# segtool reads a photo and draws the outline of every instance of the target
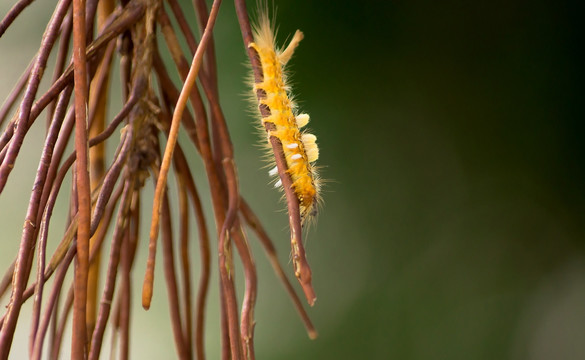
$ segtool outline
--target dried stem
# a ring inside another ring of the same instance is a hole
[[[162,199],[166,185],[166,181],[174,149],[178,136],[179,127],[189,94],[195,83],[201,64],[206,45],[209,40],[217,14],[221,0],[215,0],[212,10],[211,16],[211,20],[208,24],[192,62],[191,68],[181,91],[173,116],[166,148],[164,153],[157,183],[153,205],[152,220],[150,234],[149,257],[149,261],[144,283],[142,300],[144,308],[149,309],[152,294],[152,288],[154,261],[153,251],[157,248],[154,244],[158,235],[158,221],[162,207]]]
[[[231,139],[219,98],[213,31],[221,1],[215,0],[209,12],[205,0],[192,1],[198,29],[192,29],[192,14],[183,11],[177,0],[166,0],[174,23],[160,0],[121,0],[117,8],[115,0],[58,0],[37,53],[8,96],[0,110],[0,123],[6,126],[0,137],[0,196],[6,185],[26,137],[45,108],[46,123],[43,146],[25,219],[18,253],[0,283],[0,297],[12,288],[7,310],[0,318],[0,360],[8,357],[22,303],[33,297],[33,307],[29,347],[30,359],[41,359],[46,350],[49,359],[58,359],[66,327],[72,326],[71,359],[99,359],[108,322],[112,330],[111,354],[117,351],[121,360],[130,358],[132,286],[131,276],[138,248],[144,184],[150,176],[155,182],[148,255],[142,294],[143,307],[148,308],[152,300],[157,239],[161,231],[162,263],[169,305],[169,317],[179,359],[205,359],[204,334],[211,271],[213,240],[217,246],[222,360],[255,359],[254,338],[254,316],[258,283],[255,262],[243,225],[255,231],[279,279],[283,282],[311,338],[317,337],[315,329],[280,265],[273,245],[264,228],[241,195]],[[298,200],[292,195],[281,145],[277,138],[270,138],[283,181],[290,217],[295,271],[310,303],[315,300],[302,244]],[[193,153],[203,161],[211,198],[216,236],[210,236],[198,188],[189,164]],[[114,58],[118,57],[124,105],[111,120],[106,109],[113,93],[108,89]],[[68,215],[62,237],[53,242],[49,231],[58,197],[66,195],[71,186]],[[20,0],[0,22],[1,36],[32,0]],[[246,47],[252,40],[244,0],[235,0]],[[38,93],[48,58],[57,42],[56,61],[46,92]],[[194,284],[191,248],[197,240],[201,267],[198,283]],[[243,295],[235,287],[235,256],[240,258],[243,269]],[[175,172],[178,214],[166,185],[170,170]],[[257,81],[262,78],[262,70],[252,49],[248,48]],[[100,261],[102,245],[108,238],[111,244],[107,263]],[[185,131],[196,152],[178,141],[181,128]],[[109,164],[104,149],[113,142],[116,149]],[[171,55],[175,69],[166,66],[161,50]],[[106,270],[104,287],[98,295],[99,274]],[[179,241],[174,244],[172,228],[178,219]],[[165,40],[161,49],[156,42],[159,29]],[[171,71],[178,73],[182,85],[175,85]],[[196,220],[197,235],[191,228],[191,212]],[[159,143],[165,135],[167,139],[163,156]],[[189,47],[185,54],[179,42],[184,39]],[[57,247],[47,260],[47,248]],[[28,282],[34,266],[35,280]],[[156,76],[158,87],[154,89],[152,77]],[[67,281],[67,272],[73,273],[72,281]],[[121,136],[112,136],[121,127]],[[112,238],[106,235],[113,226]],[[73,144],[74,152],[65,153]]]
[[[297,196],[294,191],[292,180],[287,170],[287,165],[281,141],[275,136],[270,136],[269,140],[273,150],[278,171],[286,197],[289,216],[289,223],[291,234],[291,243],[293,263],[295,270],[295,275],[302,287],[309,305],[313,306],[316,300],[316,296],[311,281],[311,270],[306,259],[302,238],[302,225],[299,208],[299,201]],[[244,0],[235,0],[236,9],[245,46],[252,65],[255,83],[260,83],[263,79],[263,72],[259,57],[254,48],[249,45],[254,41],[245,2]],[[262,118],[270,117],[270,110],[265,106],[259,106]],[[273,124],[269,122],[264,123],[267,133],[275,129]],[[256,94],[259,101],[266,95],[259,89]]]
[[[100,133],[105,129],[107,105],[109,90],[109,79],[112,62],[112,57],[115,43],[112,41],[106,49],[106,54],[100,63],[92,80],[90,86],[90,118],[91,125],[89,129],[89,136],[90,138]],[[99,276],[99,272],[101,265],[101,249],[98,249],[95,259],[90,265],[88,272],[87,319],[86,320],[88,342],[91,342],[91,337],[96,323]],[[90,169],[90,183],[92,192],[98,188],[105,173],[105,143],[101,143],[89,149]],[[114,10],[114,2],[111,0],[99,2],[97,10],[97,24],[98,28],[102,29],[108,17]],[[92,237],[89,244],[90,248],[96,243],[96,238]],[[98,226],[106,225],[102,223]]]
[[[88,155],[87,94],[88,90],[87,79],[87,59],[85,51],[86,45],[86,19],[85,15],[86,7],[86,0],[73,0],[73,51],[75,107],[75,130],[76,174],[76,185],[78,216],[77,249],[74,284],[73,327],[72,359],[85,359],[87,355],[86,316],[87,295],[89,264],[89,250],[91,215],[90,185]]]
[[[280,280],[285,288],[291,299],[304,324],[308,334],[311,339],[317,338],[318,334],[294,289],[286,276],[278,259],[275,248],[272,241],[263,227],[259,220],[245,200],[241,198],[240,205],[240,211],[246,222],[251,229],[254,230],[265,250],[271,264],[277,276]]]
[[[193,336],[193,330],[191,286],[191,264],[189,252],[189,213],[188,194],[185,185],[184,175],[177,171],[178,175],[176,178],[179,204],[180,243],[181,271],[183,287],[183,291],[184,321],[185,321],[184,330],[185,343],[189,356],[192,357],[193,352],[193,348],[191,340]],[[177,146],[176,152],[179,147]]]
[[[18,254],[15,265],[13,280],[13,290],[6,317],[0,332],[0,358],[7,358],[22,303],[22,296],[30,271],[30,249],[34,246],[33,237],[36,226],[35,221],[38,210],[39,201],[42,191],[42,185],[46,175],[47,168],[42,162],[36,176],[41,186],[33,190],[26,216],[23,233]],[[55,40],[57,30],[67,8],[67,1],[62,1],[57,8],[48,27],[41,48],[45,51],[40,51],[31,71],[31,75],[20,110],[15,136],[9,146],[7,154],[0,168],[0,193],[6,183],[8,175],[12,168],[27,128],[28,117],[34,96],[51,47]]]
[[[0,38],[16,18],[30,3],[35,0],[20,0],[15,4],[0,23]]]
[[[166,283],[169,303],[170,317],[178,355],[179,358],[186,360],[193,357],[186,343],[189,339],[183,333],[181,308],[179,302],[178,288],[177,284],[172,243],[173,243],[172,234],[171,211],[168,199],[168,195],[164,194],[162,206],[163,208],[161,225],[163,230],[162,242],[163,248],[163,258]]]
[[[2,192],[6,183],[9,174],[14,166],[15,160],[18,154],[28,127],[29,119],[33,102],[41,80],[51,50],[56,40],[59,30],[60,25],[70,4],[71,0],[61,0],[58,5],[50,21],[44,34],[39,53],[37,54],[25,92],[24,97],[19,110],[13,137],[7,152],[6,157],[0,166],[0,193]]]
[[[32,69],[33,61],[27,67],[12,90],[8,98],[4,102],[2,107],[0,110],[0,125],[2,125],[12,108],[14,104],[21,94],[25,86],[29,80],[29,77]],[[0,149],[4,148],[7,142],[8,138],[7,133],[3,133],[0,139]],[[11,126],[11,127],[15,124],[11,122]],[[12,136],[12,134],[9,135]]]
[[[89,355],[89,360],[94,360],[99,358],[105,327],[108,320],[115,286],[118,265],[120,260],[120,253],[123,236],[125,232],[125,228],[128,224],[126,219],[128,214],[132,198],[132,192],[134,188],[134,179],[130,178],[126,180],[121,200],[121,204],[118,211],[116,226],[112,237],[112,241],[109,259],[108,270],[100,304],[96,325],[93,332],[91,345]]]
[[[174,161],[183,183],[192,201],[199,231],[199,239],[201,262],[201,271],[197,301],[195,339],[195,344],[197,359],[204,359],[204,328],[205,310],[210,278],[210,241],[201,203],[194,181],[190,173],[185,156],[180,146],[177,146],[174,155]]]
[[[64,119],[71,91],[65,91],[62,95],[58,104],[54,119],[51,123],[45,142],[44,150],[39,167],[38,173],[42,177],[36,179],[43,183],[46,178],[52,158],[54,148],[58,134]],[[39,248],[37,258],[38,262],[37,281],[35,292],[35,296],[33,308],[33,322],[31,326],[31,354],[32,352],[32,346],[36,337],[36,333],[40,316],[40,305],[42,301],[42,297],[44,282],[45,255],[46,245],[46,241],[41,241],[38,247]],[[35,219],[35,224],[40,217],[41,209],[37,209],[38,214]],[[34,203],[40,203],[38,199],[33,199]],[[37,195],[42,196],[40,192]]]

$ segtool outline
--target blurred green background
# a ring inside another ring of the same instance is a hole
[[[310,311],[321,337],[310,341],[256,241],[251,237],[259,273],[256,337],[256,351],[258,359],[585,359],[585,173],[583,107],[582,5],[559,2],[505,1],[394,1],[342,2],[276,1],[280,44],[299,27],[306,35],[292,61],[294,89],[302,110],[311,114],[310,127],[319,138],[321,174],[326,181],[323,210],[305,240],[319,301]],[[246,59],[232,2],[224,2],[215,33],[222,101],[234,142],[242,192],[265,223],[279,250],[280,257],[290,274],[287,220],[278,193],[270,188],[251,114],[247,102]],[[170,326],[162,325],[168,313],[162,282],[154,310],[145,314],[136,301],[133,356],[145,358],[169,358],[174,355]],[[33,4],[27,16],[42,19],[27,40],[15,37],[0,40],[3,70],[10,61],[21,66],[2,87],[3,98],[21,70],[36,47],[49,13],[40,11],[44,4]],[[218,358],[217,290],[212,291],[207,338],[209,358]],[[16,206],[7,210],[5,198],[0,204],[2,229],[23,220],[25,212]],[[8,244],[0,252],[3,263],[13,257],[21,225],[17,226]],[[32,183],[24,183],[21,194],[24,208]],[[139,284],[144,264],[138,260],[134,275]],[[29,171],[33,175],[39,154],[33,153]],[[27,50],[18,51],[8,47],[11,41]],[[28,23],[20,21],[22,32]],[[120,107],[112,103],[112,113]]]

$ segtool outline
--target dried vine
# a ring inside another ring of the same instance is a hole
[[[283,283],[311,338],[318,335],[278,260],[273,243],[239,189],[233,148],[219,98],[213,29],[222,0],[214,0],[209,12],[204,0],[193,0],[193,13],[184,12],[176,0],[58,0],[37,52],[0,109],[0,125],[5,126],[0,137],[0,196],[7,187],[12,168],[25,165],[18,162],[24,139],[43,111],[47,118],[45,139],[23,227],[18,253],[0,282],[0,296],[10,296],[6,312],[0,317],[0,359],[8,359],[23,303],[32,298],[33,306],[29,351],[31,359],[41,359],[45,352],[51,360],[59,358],[65,327],[72,326],[72,359],[99,359],[107,325],[114,329],[120,359],[130,359],[130,307],[134,304],[131,272],[143,273],[142,305],[147,310],[158,287],[154,279],[155,259],[160,232],[164,274],[177,357],[184,359],[205,359],[204,326],[212,263],[212,243],[216,241],[220,282],[222,359],[254,359],[254,311],[257,294],[257,272],[245,229],[256,233],[277,275]],[[195,154],[202,160],[209,185],[216,229],[214,235],[207,227],[197,181],[186,160]],[[48,237],[54,207],[69,174],[73,174],[68,223],[61,240]],[[250,24],[244,0],[235,1],[246,49],[257,77],[262,77],[251,43]],[[119,63],[124,104],[110,121],[107,116],[115,61]],[[291,237],[302,245],[298,199],[290,194],[290,182],[284,184],[290,217]],[[0,22],[0,38],[23,12],[35,5],[31,0],[19,0]],[[142,221],[151,222],[147,264],[135,262],[137,247],[146,245],[140,241],[139,227]],[[237,253],[243,265],[245,286],[241,304],[234,283],[234,257]],[[148,189],[144,184],[149,177],[156,183],[151,217],[145,216],[141,198]],[[39,87],[52,52],[57,56],[48,90],[39,95]],[[311,306],[315,298],[308,266],[303,265],[303,289]],[[198,241],[200,276],[196,284],[192,272],[194,266],[189,244]],[[168,172],[173,171],[177,182],[178,198],[174,200],[167,191]],[[117,143],[112,162],[107,163],[105,157],[105,143]],[[161,52],[168,50],[176,68],[171,70],[163,63]],[[178,241],[171,227],[176,213],[180,231]],[[98,288],[100,269],[106,267],[103,289]],[[196,219],[197,236],[191,235],[190,215]],[[191,143],[178,142],[179,131],[185,131]],[[179,86],[171,80],[170,71],[176,71],[181,79]],[[271,139],[275,152],[282,155],[282,144]],[[58,243],[54,254],[47,254],[47,243]],[[190,49],[186,55],[179,46],[182,37]],[[196,18],[200,28],[197,35],[189,26]],[[101,255],[104,242],[110,243],[108,257]],[[71,143],[75,151],[66,157],[65,151]],[[163,36],[161,45],[156,40],[159,30]],[[73,273],[72,283],[67,280],[67,273]],[[277,165],[285,161],[277,156]],[[119,130],[121,137],[111,136]],[[284,167],[278,166],[285,178]]]

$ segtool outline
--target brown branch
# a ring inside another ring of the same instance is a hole
[[[41,322],[36,336],[33,340],[31,359],[41,359],[44,340],[51,316],[52,310],[55,306],[58,298],[58,296],[61,291],[64,279],[70,264],[73,260],[75,253],[72,248],[65,257],[64,262],[57,273],[57,274],[53,283],[53,289],[49,297],[49,299],[46,305],[47,309]]]
[[[153,67],[154,67],[164,100],[163,105],[168,105],[169,109],[172,109],[178,100],[179,92],[174,85],[163,64],[159,54],[156,51],[153,61]],[[183,113],[182,123],[185,131],[195,146],[198,152],[201,153],[196,125],[192,116],[187,107]],[[201,98],[196,88],[194,88],[190,98],[191,103],[195,111],[196,117],[205,121],[206,117],[206,111]]]
[[[70,312],[73,305],[73,290],[71,287],[66,296],[65,303],[63,307],[63,313],[59,322],[55,336],[51,344],[50,353],[50,360],[56,360],[59,358],[59,354],[65,329]]]
[[[37,177],[35,183],[41,190],[44,186],[49,168],[52,161],[53,150],[62,124],[64,119],[66,110],[69,102],[69,97],[71,90],[62,94],[55,113],[55,120],[51,122],[44,145]],[[37,258],[38,262],[37,285],[35,292],[35,297],[33,307],[33,321],[31,327],[31,354],[33,344],[35,340],[38,325],[40,317],[40,306],[41,308],[44,281],[43,270],[45,266],[45,258],[46,242],[39,244]],[[30,201],[40,206],[40,199],[42,196],[42,191],[37,191],[32,194],[38,196]],[[36,208],[37,214],[34,220],[36,225],[39,221],[44,208]]]
[[[12,7],[0,23],[0,38],[12,23],[25,8],[35,0],[20,0]]]
[[[106,53],[102,60],[99,64],[94,77],[91,82],[90,87],[90,119],[89,136],[90,138],[100,133],[105,129],[107,106],[109,91],[109,81],[115,42],[111,41],[106,49]],[[99,273],[101,262],[101,251],[98,250],[95,260],[90,265],[88,272],[88,281],[87,312],[86,323],[88,338],[88,342],[91,342],[91,337],[96,321],[99,277]],[[106,168],[105,161],[105,144],[101,143],[89,149],[90,173],[90,183],[92,192],[99,187]],[[108,17],[114,10],[114,1],[100,1],[97,8],[97,25],[99,29],[102,29]],[[96,241],[96,237],[90,237],[90,249]]]
[[[88,359],[93,360],[99,359],[105,327],[109,317],[117,275],[117,270],[120,259],[121,248],[125,230],[128,225],[127,218],[131,203],[135,182],[134,177],[126,179],[116,219],[116,226],[112,238],[112,242],[110,247],[109,262],[105,281],[104,288],[100,302],[100,306],[95,327],[93,331],[91,345]]]
[[[255,356],[253,336],[255,324],[254,317],[254,311],[257,295],[257,276],[255,264],[247,239],[238,219],[236,219],[235,226],[238,230],[234,231],[233,236],[234,241],[243,265],[245,276],[245,289],[244,298],[242,303],[240,331],[242,340],[243,354],[244,359],[254,360]]]
[[[292,180],[286,168],[288,168],[280,140],[274,136],[270,136],[269,140],[274,154],[278,172],[280,177],[285,194],[289,216],[289,223],[291,234],[291,244],[293,263],[295,274],[304,292],[309,305],[313,306],[316,300],[316,296],[311,281],[312,276],[310,267],[306,259],[302,237],[302,223],[299,208],[299,199],[295,193]],[[235,0],[236,10],[243,38],[252,67],[255,83],[261,83],[263,80],[263,71],[258,55],[253,47],[249,46],[253,41],[252,33],[245,2],[244,0]],[[265,106],[259,106],[260,113],[263,118],[270,116],[270,110]],[[267,133],[275,130],[274,125],[269,122],[264,122]],[[265,96],[264,92],[259,89],[256,94],[259,101]]]
[[[27,67],[21,76],[18,81],[14,86],[10,94],[5,100],[0,111],[0,127],[4,122],[8,114],[11,110],[14,104],[21,94],[29,80],[30,75],[34,61],[34,59]],[[0,149],[3,149],[8,141],[6,140],[13,135],[12,134],[6,135],[3,133],[0,139]],[[11,121],[7,128],[8,131],[11,127],[13,129],[14,124],[15,123]],[[14,117],[14,121],[17,119]]]
[[[176,179],[179,207],[180,241],[180,249],[181,269],[183,288],[183,298],[184,314],[183,318],[185,323],[184,330],[185,343],[190,358],[192,358],[193,351],[192,336],[193,338],[192,314],[191,279],[191,269],[189,231],[189,205],[188,194],[185,185],[184,175],[178,171],[176,171],[177,174]],[[179,148],[177,144],[176,153]]]
[[[197,41],[196,41],[192,31],[177,0],[167,0],[168,4],[169,4],[174,16],[185,39],[190,50],[192,56],[194,55],[197,48]],[[211,41],[207,46],[206,54],[210,51]]]
[[[244,359],[254,359],[253,336],[254,320],[253,316],[257,290],[257,279],[255,265],[240,224],[237,218],[240,197],[235,164],[233,157],[233,149],[224,115],[221,110],[217,97],[208,81],[202,81],[212,112],[214,138],[216,142],[216,158],[222,158],[221,164],[225,175],[225,186],[228,191],[228,204],[227,215],[220,236],[220,245],[222,241],[221,235],[233,228],[235,229],[233,237],[244,267],[246,284],[243,303],[240,330]]]
[[[122,9],[113,13],[105,23],[104,28],[96,39],[87,46],[86,55],[88,60],[100,61],[104,52],[100,52],[110,41],[123,32],[143,16],[145,8],[143,1],[133,1]],[[40,97],[34,105],[31,111],[30,120],[34,120],[55,97],[60,92],[69,84],[73,81],[73,66],[71,63],[56,81],[55,80],[47,92]]]
[[[28,129],[29,117],[31,113],[31,108],[44,72],[49,55],[58,35],[60,26],[69,6],[71,0],[63,0],[59,2],[43,36],[40,48],[33,66],[20,108],[17,114],[18,119],[15,123],[16,128],[10,144],[7,151],[6,156],[0,167],[0,193],[2,192],[6,183],[8,177],[13,167],[23,141],[25,135]]]
[[[71,250],[75,255],[76,251],[76,246],[69,246],[73,236],[72,234],[76,231],[77,221],[75,217],[74,220],[69,226],[63,239],[52,257],[50,262],[44,269],[43,281],[47,281],[52,275],[66,260],[67,255]],[[92,246],[89,260],[91,264],[96,258],[98,249],[100,248],[110,224],[114,209],[122,193],[123,187],[120,187],[112,196],[112,201],[109,203],[104,215],[104,222],[108,226],[101,227],[91,235],[96,237],[96,243]],[[47,239],[49,221],[51,216],[54,205],[54,201],[49,201],[46,208],[41,228],[41,236],[40,243],[46,243]],[[23,302],[30,298],[34,294],[37,284],[33,283],[23,292]],[[60,248],[64,249],[62,255]]]
[[[160,229],[163,263],[172,329],[179,359],[205,359],[204,336],[207,297],[211,272],[210,240],[200,198],[186,156],[177,139],[182,124],[204,164],[212,202],[218,242],[222,360],[254,359],[254,310],[257,294],[257,277],[255,263],[243,226],[245,221],[257,234],[277,275],[289,293],[311,338],[317,335],[298,297],[283,271],[270,238],[240,194],[232,144],[220,103],[212,32],[221,1],[215,0],[209,14],[205,0],[193,0],[201,37],[199,45],[189,19],[175,0],[166,0],[177,22],[172,23],[159,0],[120,0],[120,7],[110,14],[114,0],[59,0],[47,29],[37,57],[13,89],[0,112],[0,123],[6,117],[24,89],[20,107],[0,137],[0,193],[4,187],[25,136],[39,115],[47,107],[47,134],[31,198],[28,211],[20,249],[16,260],[0,283],[0,297],[15,279],[9,310],[0,319],[0,360],[4,351],[8,355],[14,330],[8,340],[8,324],[19,316],[12,310],[34,296],[29,356],[41,359],[46,335],[51,338],[48,347],[50,359],[57,359],[70,310],[73,315],[72,358],[99,357],[107,324],[112,328],[112,354],[117,346],[120,359],[129,359],[131,297],[132,293],[131,274],[138,244],[142,187],[149,173],[153,176],[156,186],[149,243],[149,258],[142,295],[149,306],[153,288],[155,250]],[[310,302],[314,298],[302,242],[298,199],[287,196],[295,272]],[[46,260],[49,226],[58,195],[68,174],[73,174],[72,193],[66,231],[50,259]],[[106,127],[104,100],[110,96],[107,85],[116,36],[119,51],[124,107]],[[99,252],[112,221],[116,225],[97,322],[93,322],[90,288],[97,289],[98,278],[88,278],[88,269],[99,270]],[[192,294],[193,284],[190,245],[190,200],[197,223],[201,269],[196,300]],[[172,161],[178,188],[180,242],[173,244],[171,222],[170,195],[166,188]],[[34,77],[42,71],[55,40],[59,38],[59,50],[49,89],[34,101],[38,90]],[[159,28],[184,85],[178,90],[173,82],[154,39]],[[107,172],[101,148],[127,118],[118,146]],[[285,190],[292,191],[280,142],[274,137],[271,141]],[[242,304],[238,303],[233,248],[242,261],[244,282]],[[236,0],[244,41],[247,46],[252,39],[244,1]],[[262,70],[253,50],[247,49],[258,82],[262,77]],[[161,160],[158,137],[162,133],[167,133],[167,147]],[[74,267],[74,279],[69,291],[63,286],[66,273]],[[193,58],[189,61],[183,52],[177,34],[185,39]],[[35,257],[37,262],[36,280],[26,288]],[[104,29],[92,43],[94,22]],[[158,79],[158,92],[151,88],[153,70]],[[73,61],[66,64],[72,34]],[[74,10],[71,14],[58,12],[72,2]],[[87,159],[92,162],[92,182],[88,181]],[[74,138],[75,153],[64,154]],[[70,106],[72,91],[76,93],[74,106]],[[4,18],[0,29],[13,20]],[[96,10],[109,4],[109,11]],[[271,109],[261,108],[265,117]],[[117,208],[118,218],[111,221]],[[22,0],[16,6],[29,2]]]
[[[34,245],[33,235],[37,226],[33,222],[38,211],[38,199],[41,195],[42,186],[33,191],[27,212],[24,228],[16,261],[13,282],[13,290],[6,317],[0,332],[0,358],[7,358],[9,353],[18,317],[22,303],[22,293],[25,288],[30,272],[29,264],[33,263],[29,259],[31,254],[30,250]],[[56,38],[58,27],[68,7],[68,3],[66,0],[59,3],[41,44],[41,49],[31,71],[31,75],[19,114],[19,119],[15,132],[15,136],[9,146],[7,154],[0,168],[0,193],[6,183],[8,175],[12,169],[13,165],[27,128],[28,117],[34,96],[40,80],[40,76],[46,63],[50,50]],[[44,168],[36,174],[42,178],[47,174]]]
[[[163,205],[162,220],[161,224],[162,228],[162,237],[163,257],[165,280],[167,288],[171,323],[179,359],[187,360],[192,357],[186,342],[191,339],[186,338],[182,328],[182,317],[180,309],[179,298],[175,269],[172,243],[173,243],[171,216],[171,210],[166,192],[163,198]]]
[[[75,264],[74,285],[73,323],[72,346],[72,359],[81,360],[87,357],[86,311],[89,261],[89,249],[91,218],[90,182],[89,175],[88,152],[87,95],[88,91],[87,78],[86,33],[86,0],[73,0],[73,50],[75,109],[75,123],[76,181],[77,204],[78,210],[77,243],[77,252]]]
[[[243,355],[242,345],[238,327],[238,318],[235,291],[233,284],[233,277],[234,265],[232,259],[230,248],[230,230],[233,225],[236,218],[237,210],[237,199],[234,198],[238,193],[236,177],[228,177],[229,205],[227,214],[222,226],[218,242],[219,258],[219,265],[221,285],[223,292],[229,332],[231,353],[232,358],[237,359],[241,359]]]
[[[13,273],[15,265],[15,261],[13,261],[8,267],[1,281],[0,282],[0,298],[4,295],[11,284],[13,276]]]
[[[14,127],[9,125],[0,139],[0,145],[12,139],[9,147],[4,147],[0,155],[2,162],[0,169],[0,193],[10,172],[23,140],[24,136],[35,120],[49,103],[68,85],[73,81],[73,68],[72,63],[59,78],[52,84],[47,92],[40,97],[32,107],[27,117],[28,121],[24,121],[25,128],[17,127],[21,133],[17,133],[15,138],[12,140]],[[122,10],[111,15],[109,19],[108,24],[100,36],[86,48],[87,59],[92,59],[98,55],[99,50],[109,42],[113,38],[118,35],[135,22],[141,17],[144,11],[144,3],[141,1],[134,1]],[[19,111],[16,117],[11,122],[11,124],[21,124],[17,120],[24,115]],[[2,166],[9,167],[3,171],[7,174],[3,175]],[[31,97],[24,96],[23,105],[26,99]],[[96,60],[100,61],[99,55]]]
[[[204,328],[205,310],[210,278],[210,241],[201,203],[193,178],[190,172],[186,158],[180,146],[177,146],[174,156],[174,162],[178,172],[182,178],[187,191],[191,199],[193,206],[199,232],[199,245],[201,261],[201,271],[196,306],[197,309],[195,314],[196,318],[195,340],[195,344],[197,359],[205,360],[204,345]]]
[[[215,52],[215,47],[214,42],[212,37],[208,46],[208,50],[206,53],[206,60],[204,64],[207,76],[210,80],[210,84],[214,93],[214,94],[218,95],[217,78],[217,70]],[[197,0],[193,1],[197,16],[198,20],[199,27],[201,31],[206,25],[209,18],[208,16],[207,5],[205,0]]]
[[[122,254],[121,262],[122,270],[120,275],[121,279],[118,307],[118,326],[120,333],[120,360],[129,360],[130,334],[131,291],[131,271],[134,261],[139,237],[140,219],[140,193],[135,191],[129,215],[130,223],[128,227],[127,239],[122,244]]]
[[[108,170],[103,180],[102,185],[96,198],[90,232],[92,237],[96,230],[106,207],[112,194],[112,190],[118,178],[130,148],[130,141],[126,141],[126,136],[123,136],[122,140],[114,156],[115,160]],[[64,179],[75,160],[75,153],[72,153],[65,161],[55,178],[45,212],[51,212]],[[72,239],[72,235],[68,238],[66,237],[58,247],[49,264],[48,271],[52,272],[55,267],[60,261]],[[97,143],[99,139],[104,137],[103,135],[109,132],[113,132],[114,125],[125,117],[125,109],[131,109],[131,102],[129,101],[122,111],[106,130],[90,140],[89,144],[90,148]],[[47,227],[50,219],[50,215],[43,220],[42,225]],[[61,248],[61,253],[58,252]]]
[[[215,0],[213,6],[212,17],[205,31],[195,55],[190,70],[180,94],[173,116],[170,129],[167,143],[163,157],[155,192],[153,204],[152,219],[150,233],[150,242],[149,249],[155,249],[154,244],[158,235],[158,221],[161,210],[163,196],[171,160],[174,149],[178,136],[179,127],[189,94],[194,86],[201,64],[206,45],[209,40],[217,14],[221,0]],[[145,278],[143,289],[143,307],[148,308],[152,295],[151,289],[152,275]],[[149,260],[150,267],[154,267],[154,259],[149,255],[150,261]]]
[[[306,328],[309,338],[314,339],[318,336],[318,334],[295,291],[287,277],[278,259],[274,245],[261,223],[248,204],[244,199],[240,199],[240,211],[249,227],[255,232],[263,247],[275,273],[285,288]]]
[[[61,26],[61,33],[59,42],[59,46],[56,58],[55,65],[53,72],[53,77],[51,83],[56,82],[63,72],[65,67],[69,50],[72,31],[72,12],[69,12],[63,22]],[[49,127],[49,123],[53,116],[55,104],[55,102],[51,102],[47,114],[47,128]]]

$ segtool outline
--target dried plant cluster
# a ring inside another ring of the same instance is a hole
[[[99,359],[106,328],[112,330],[120,359],[129,359],[130,306],[134,301],[131,272],[144,274],[141,305],[148,310],[153,295],[155,262],[159,234],[169,311],[178,359],[204,359],[204,326],[210,276],[216,255],[220,282],[222,359],[254,359],[254,310],[257,288],[257,276],[245,229],[256,233],[275,271],[289,293],[311,338],[317,334],[277,259],[272,241],[239,191],[231,141],[219,100],[212,32],[221,1],[214,0],[209,12],[204,0],[194,0],[191,13],[183,12],[176,0],[58,0],[37,53],[0,110],[0,196],[5,189],[9,175],[18,162],[24,138],[42,113],[46,115],[46,133],[17,254],[0,282],[0,296],[9,296],[9,304],[0,319],[0,359],[8,358],[23,302],[33,302],[29,347],[30,358],[59,358],[65,328],[72,326],[71,353],[72,359]],[[311,306],[315,298],[304,253],[298,253],[298,243],[302,245],[299,200],[292,187],[282,143],[274,135],[269,137],[286,195],[293,246],[293,262],[304,267],[295,270]],[[208,230],[194,175],[186,157],[197,156],[202,161],[209,184],[216,230]],[[256,84],[263,80],[262,64],[255,48],[245,1],[235,0],[245,48],[251,61]],[[49,227],[57,198],[70,195],[69,219],[60,239],[49,238]],[[111,95],[109,80],[115,75],[122,79],[123,106],[116,116],[109,119],[105,111]],[[32,1],[19,0],[0,22],[0,38]],[[147,245],[139,236],[140,223],[150,222],[147,264],[135,264],[136,247]],[[234,284],[234,255],[243,263],[245,287],[241,304]],[[39,86],[52,51],[57,57],[48,91],[40,93]],[[152,214],[141,205],[148,177],[156,183]],[[169,171],[173,171],[177,182],[177,199],[172,199],[166,190]],[[104,152],[106,142],[117,144],[112,162],[105,161]],[[176,68],[170,69],[163,62],[160,53],[169,51]],[[197,237],[190,239],[190,217],[196,219]],[[193,144],[179,144],[178,133],[183,130]],[[64,178],[72,173],[73,187],[63,190]],[[98,287],[101,267],[107,270],[102,289]],[[190,241],[198,241],[198,254],[189,253]],[[192,271],[196,262],[200,268],[200,279],[193,279]],[[174,237],[171,230],[173,222],[179,222],[179,235]],[[176,71],[182,81],[176,85],[169,72]],[[47,254],[47,243],[57,244],[55,253]],[[185,54],[179,44],[181,36],[189,46]],[[263,117],[270,117],[270,109],[259,107]],[[189,25],[198,23],[199,39]],[[105,242],[109,242],[110,254],[102,254]],[[114,63],[118,61],[121,74],[114,74]],[[217,253],[212,255],[213,241],[217,241]],[[67,272],[73,274],[70,284],[66,277]],[[257,93],[260,104],[265,94]],[[157,44],[158,32],[164,40]],[[67,154],[70,143],[75,150]],[[309,277],[300,277],[299,269]]]

